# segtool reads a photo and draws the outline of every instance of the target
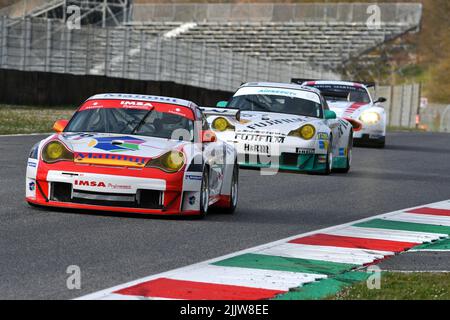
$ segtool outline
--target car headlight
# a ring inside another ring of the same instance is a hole
[[[73,161],[74,159],[73,153],[68,150],[65,145],[58,141],[50,141],[43,149],[42,154],[42,158],[44,162],[49,163],[54,163],[60,161]]]
[[[307,124],[297,129],[292,131],[287,135],[292,136],[294,136],[299,137],[305,140],[309,140],[313,138],[315,135],[316,130],[315,127],[309,124]]]
[[[222,131],[229,130],[234,130],[235,127],[231,124],[230,123],[226,118],[222,117],[217,117],[212,123],[212,127],[214,130],[222,132]]]
[[[177,172],[184,166],[185,162],[185,157],[183,153],[179,151],[170,151],[157,158],[150,160],[146,165],[146,167],[150,167],[157,168],[169,173],[173,173]]]
[[[370,124],[374,124],[378,123],[381,119],[381,117],[379,113],[373,112],[365,112],[361,114],[360,119],[363,123]]]

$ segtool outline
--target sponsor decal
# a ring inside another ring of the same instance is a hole
[[[270,147],[267,145],[258,145],[244,144],[244,152],[248,152],[264,154],[270,154]]]
[[[194,205],[196,201],[196,197],[195,196],[191,196],[190,198],[189,196],[189,203],[190,205]]]
[[[29,161],[28,164],[29,168],[30,167],[36,168],[37,167],[37,163]]]
[[[319,148],[323,150],[329,149],[328,148],[328,143],[330,142],[321,140],[319,142]]]
[[[118,190],[130,190],[133,188],[129,185],[123,185],[108,183],[107,188]]]
[[[144,167],[149,159],[141,157],[131,156],[116,154],[109,154],[87,153],[75,153],[75,163],[84,163],[106,165],[113,165],[135,167]]]
[[[286,137],[284,136],[278,135],[257,134],[251,133],[236,133],[235,138],[237,140],[249,141],[254,142],[259,142],[278,143],[284,143]]]
[[[189,180],[201,181],[202,180],[202,176],[194,175],[186,175],[186,179]]]
[[[121,101],[120,103],[123,108],[141,109],[148,110],[149,110],[154,107],[153,106],[150,102],[125,100],[127,101]]]
[[[339,148],[339,156],[345,156],[346,154],[346,148]]]
[[[299,98],[309,100],[318,103],[320,103],[319,95],[313,92],[307,90],[285,89],[281,88],[259,87],[252,87],[244,87],[240,89],[236,92],[234,96],[252,95],[256,94],[263,95],[273,95]]]
[[[327,133],[319,132],[317,135],[318,139],[321,140],[328,140],[328,136],[329,137]]]
[[[302,122],[306,121],[300,118],[286,118],[284,119],[265,120],[263,121],[257,122],[250,125],[245,126],[250,129],[255,130],[258,128],[262,128],[275,125],[288,124]]]
[[[313,154],[315,153],[315,149],[303,148],[296,148],[296,153],[299,154]]]
[[[106,184],[105,183],[100,181],[100,182],[95,181],[81,180],[75,180],[74,183],[75,186],[95,187],[102,188],[106,188]]]
[[[29,183],[28,186],[30,191],[34,191],[36,186],[34,181],[33,181]]]
[[[118,137],[99,137],[95,138],[89,143],[89,147],[92,147],[106,151],[113,152],[131,151],[135,151],[139,150],[139,146],[145,142],[145,140],[140,139],[129,136],[122,136]]]

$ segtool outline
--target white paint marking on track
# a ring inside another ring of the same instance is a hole
[[[327,275],[270,270],[254,269],[235,267],[226,267],[204,264],[199,266],[188,268],[167,274],[166,277],[177,280],[200,282],[215,284],[231,285],[255,288],[262,288],[266,289],[287,291],[291,288],[307,283],[313,282],[319,279],[327,278]]]
[[[356,227],[350,226],[345,228],[333,230],[327,233],[332,235],[352,237],[372,239],[394,241],[406,242],[415,243],[424,243],[433,241],[444,238],[449,236],[446,234],[428,233],[422,232],[416,232],[399,230],[385,229],[374,228]]]
[[[281,245],[255,252],[258,254],[262,254],[285,257],[319,260],[341,263],[355,264],[360,265],[366,264],[383,258],[387,256],[395,255],[393,252],[385,251],[373,251],[361,249],[345,248],[322,246],[285,243]]]
[[[375,219],[383,219],[390,218],[394,220],[396,215],[402,214],[406,211],[424,207],[443,208],[450,209],[450,200],[445,200],[445,201],[417,206],[388,213],[378,215],[343,224],[309,232],[302,234],[296,235],[283,239],[251,248],[235,252],[188,266],[157,274],[145,277],[96,292],[77,298],[79,300],[109,299],[111,297],[117,298],[114,292],[145,282],[165,277],[168,278],[174,274],[181,274],[186,271],[196,268],[200,268],[206,265],[247,253],[254,253],[258,251],[263,251],[267,249],[272,249],[277,246],[287,244],[285,243],[300,237],[304,237],[320,233],[330,234],[334,231],[344,229],[358,223],[366,222]],[[377,229],[377,232],[381,234],[384,231],[392,231],[385,229]],[[270,274],[273,270],[264,270]],[[440,234],[434,234],[435,237],[440,237]],[[395,233],[397,230],[391,230]]]
[[[404,222],[417,223],[434,225],[445,226],[450,226],[450,217],[431,215],[417,214],[407,213],[404,213],[397,215],[394,217],[389,217],[385,219],[390,221],[392,220]]]
[[[12,134],[0,135],[0,138],[5,137],[17,137],[34,136],[48,136],[53,134],[55,133],[32,133],[28,134]]]

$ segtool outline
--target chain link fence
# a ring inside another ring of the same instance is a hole
[[[288,82],[294,77],[338,79],[338,75],[318,69],[312,69],[308,64],[291,64],[271,61],[256,57],[251,57],[228,50],[205,46],[203,42],[182,42],[178,40],[156,37],[143,31],[130,28],[107,28],[85,27],[78,29],[68,29],[65,24],[55,20],[26,19],[14,20],[0,16],[0,68],[27,71],[38,71],[77,74],[78,75],[98,75],[140,80],[169,81],[216,90],[233,91],[243,82],[252,81],[265,81]]]

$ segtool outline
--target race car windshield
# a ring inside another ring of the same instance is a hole
[[[364,103],[370,103],[370,97],[366,89],[362,87],[343,85],[316,84],[314,85],[308,85],[320,90],[323,95],[327,101],[342,101]]]
[[[250,94],[248,95],[242,95],[233,97],[227,107],[239,109],[242,111],[250,111],[269,112],[280,113],[311,117],[322,118],[322,108],[321,104],[311,100],[294,97],[290,97],[279,95]]]
[[[193,141],[194,123],[189,119],[180,115],[161,112],[154,110],[115,108],[100,108],[96,109],[89,109],[77,112],[63,132],[81,132],[104,133],[130,134],[176,140],[189,141]]]

